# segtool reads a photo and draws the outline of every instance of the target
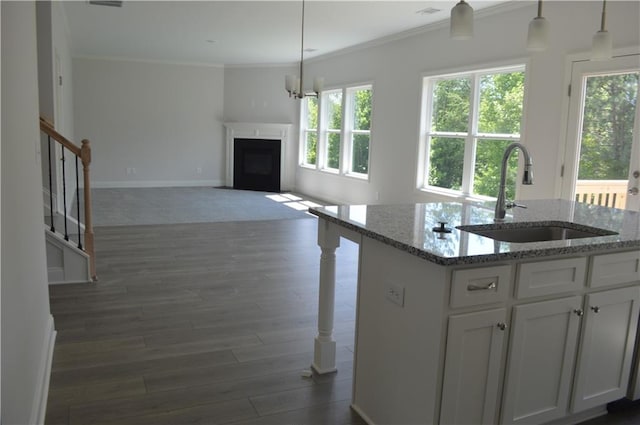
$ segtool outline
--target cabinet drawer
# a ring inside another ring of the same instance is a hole
[[[516,299],[549,295],[568,292],[584,287],[587,263],[587,258],[572,258],[566,259],[520,264],[516,286]]]
[[[591,267],[590,280],[590,287],[601,287],[640,280],[640,271],[639,267],[640,259],[640,251],[631,251],[611,254],[599,255],[594,256]]]
[[[508,297],[511,272],[511,266],[507,265],[490,267],[458,270],[454,270],[452,274],[451,297],[450,304],[453,308],[500,302],[505,301]]]

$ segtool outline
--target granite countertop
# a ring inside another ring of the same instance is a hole
[[[522,201],[527,207],[507,211],[505,226],[516,223],[549,224],[556,222],[571,222],[578,228],[585,226],[614,231],[615,235],[582,238],[576,239],[521,243],[497,241],[483,236],[457,229],[456,226],[494,224],[494,202],[478,203],[449,202],[401,205],[352,205],[311,208],[309,212],[319,217],[440,265],[459,265],[556,255],[564,255],[640,248],[640,213],[579,203],[558,199]],[[433,227],[438,227],[440,221],[447,222],[447,227],[452,229],[451,233],[442,234],[431,231]]]

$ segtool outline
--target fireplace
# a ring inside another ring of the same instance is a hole
[[[234,138],[233,189],[239,189],[274,192],[280,192],[281,154],[281,140],[255,139],[250,139]]]
[[[236,172],[236,153],[237,141],[244,140],[250,145],[248,155],[243,153],[242,166],[246,163],[249,173],[253,175],[253,180],[264,181],[266,173],[273,174],[274,181],[279,169],[279,185],[266,190],[261,186],[252,190],[284,191],[291,190],[293,186],[293,174],[288,169],[292,163],[295,163],[295,150],[288,148],[291,129],[291,124],[240,122],[228,122],[224,124],[226,128],[226,169],[225,186],[233,188],[241,187],[236,184],[235,180],[239,177]],[[272,145],[279,145],[279,165],[274,164],[278,153],[271,150]],[[268,162],[268,158],[272,158],[272,162]],[[272,151],[267,154],[267,150]]]

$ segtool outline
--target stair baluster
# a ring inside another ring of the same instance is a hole
[[[48,163],[49,185],[49,191],[50,213],[50,231],[55,233],[54,218],[53,200],[52,179],[52,168],[51,143],[51,137],[47,134],[48,144]]]
[[[75,166],[76,188],[76,207],[77,221],[78,243],[78,248],[82,250],[83,248],[82,243],[82,239],[80,223],[81,219],[80,214],[80,202],[79,193],[80,189],[79,184],[79,164],[78,155],[75,158]]]
[[[63,144],[61,147],[62,156],[61,154],[62,167],[62,171],[63,193],[63,200],[64,222],[64,240],[69,241],[67,221],[67,214],[66,191],[66,170],[65,149]]]

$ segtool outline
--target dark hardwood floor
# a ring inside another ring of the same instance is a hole
[[[315,218],[278,221],[107,227],[96,228],[96,242],[99,282],[90,284],[50,286],[51,307],[58,332],[53,362],[46,424],[174,424],[364,424],[348,407],[351,397],[357,255],[357,246],[345,240],[338,250],[335,333],[339,373],[303,379],[301,372],[310,366],[316,328],[319,255]],[[636,406],[591,421],[587,424],[640,424],[640,407]]]
[[[357,247],[346,240],[339,249],[335,330],[339,373],[304,379],[300,373],[310,366],[316,329],[319,250],[316,244],[316,219],[96,228],[96,248],[99,282],[90,284],[50,286],[51,307],[58,333],[54,356],[46,424],[362,424],[350,408],[355,310]]]

